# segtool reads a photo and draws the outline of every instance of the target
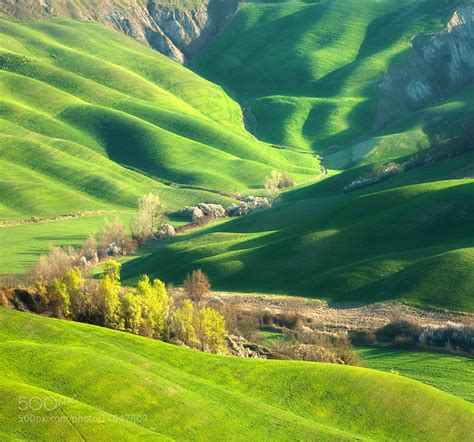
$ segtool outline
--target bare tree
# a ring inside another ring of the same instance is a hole
[[[198,269],[187,275],[183,283],[184,289],[188,296],[193,301],[195,305],[199,307],[203,300],[208,294],[211,288],[211,285],[207,276],[202,270]]]
[[[119,218],[115,218],[114,220],[104,220],[104,223],[101,228],[96,237],[98,248],[98,253],[100,258],[104,258],[108,256],[125,255],[134,250],[135,245],[131,237],[126,232],[125,226]]]

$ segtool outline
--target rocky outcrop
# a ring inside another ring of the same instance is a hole
[[[198,3],[179,0],[172,2],[165,0],[99,0],[95,2],[71,0],[2,0],[0,4],[0,14],[17,19],[38,19],[52,17],[70,18],[88,21],[95,21],[111,27],[158,51],[183,64],[190,59],[207,43],[215,36],[220,29],[236,12],[238,5],[238,0],[206,0]]]
[[[233,335],[229,335],[226,339],[227,348],[229,353],[234,356],[246,358],[261,359],[274,359],[274,356],[270,350],[266,347],[256,344],[248,342],[245,338],[238,336]]]
[[[446,29],[438,33],[419,35],[412,40],[412,47],[406,61],[390,68],[382,77],[377,86],[378,103],[375,122],[376,128],[380,128],[411,111],[415,111],[443,100],[453,95],[474,79],[474,5],[470,4],[459,8],[451,18]]]

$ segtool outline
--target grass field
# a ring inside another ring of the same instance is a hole
[[[227,86],[248,102],[257,120],[257,133],[260,138],[273,143],[292,146],[325,154],[331,148],[348,143],[373,129],[376,104],[375,85],[387,67],[405,57],[412,37],[423,32],[435,32],[443,29],[456,7],[463,2],[438,0],[428,2],[412,0],[393,1],[351,0],[305,1],[286,0],[272,2],[254,0],[241,3],[237,15],[195,62],[198,71],[211,80]]]
[[[29,270],[37,261],[42,254],[47,254],[51,246],[67,246],[80,247],[88,235],[97,233],[105,219],[112,219],[119,218],[127,227],[131,214],[120,214],[98,215],[59,221],[28,224],[5,228],[0,228],[0,242],[2,246],[2,253],[0,257],[0,268],[3,275],[10,274],[21,275]]]
[[[373,347],[366,348],[357,348],[356,352],[369,368],[385,371],[395,370],[398,374],[420,381],[474,403],[474,359],[456,355],[432,352],[413,351],[395,348]]]
[[[59,436],[63,439],[85,438],[152,439],[171,438],[177,440],[202,439],[237,440],[343,440],[352,439],[465,441],[474,422],[473,406],[466,401],[406,378],[367,369],[324,364],[287,361],[262,361],[211,355],[135,336],[83,324],[54,320],[0,308],[1,359],[0,364],[2,400],[0,418],[0,433],[4,439],[51,439]],[[38,416],[49,423],[21,423],[29,416]],[[62,416],[63,420],[53,421],[55,416]]]
[[[21,219],[33,216],[45,217],[73,213],[79,210],[98,210],[134,207],[138,196],[149,190],[157,191],[172,210],[200,201],[224,201],[218,194],[164,186],[157,180],[221,191],[246,191],[263,186],[264,177],[273,169],[288,171],[298,181],[319,173],[318,162],[314,157],[275,149],[259,141],[244,130],[241,108],[223,90],[162,55],[116,32],[98,24],[55,20],[27,24],[0,20],[0,165],[2,185],[0,192],[0,219]]]
[[[284,194],[280,203],[268,210],[181,236],[157,249],[152,255],[129,262],[124,268],[124,278],[133,279],[145,272],[176,283],[182,281],[185,273],[194,268],[201,268],[208,274],[216,288],[234,291],[257,291],[312,296],[336,302],[353,302],[360,303],[399,299],[411,302],[438,306],[458,310],[474,311],[473,289],[474,241],[472,226],[474,219],[474,180],[470,178],[474,160],[472,152],[456,158],[417,168],[382,183],[349,193],[343,193],[343,187],[368,169],[362,167],[331,176],[320,182]]]
[[[41,255],[47,254],[52,246],[66,247],[71,246],[77,248],[82,246],[88,235],[98,233],[105,220],[114,220],[118,218],[128,230],[130,218],[135,214],[131,211],[127,213],[110,213],[84,216],[79,218],[40,223],[26,224],[4,228],[0,228],[0,244],[2,244],[2,253],[0,257],[0,274],[22,276],[35,264]],[[148,247],[137,251],[136,257],[154,250],[156,245],[152,244]],[[188,223],[181,219],[171,217],[169,221],[172,225],[178,226]],[[130,255],[127,259],[134,259]]]

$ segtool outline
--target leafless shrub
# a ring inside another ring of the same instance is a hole
[[[360,365],[360,360],[352,349],[350,341],[346,334],[341,334],[333,335],[317,332],[306,327],[297,330],[284,332],[283,337],[278,340],[272,347],[272,351],[277,358],[302,360],[316,362],[325,362],[346,365]]]
[[[289,176],[287,172],[283,172],[281,175],[281,178],[279,184],[279,189],[288,188],[294,187],[295,184],[293,179]]]
[[[222,313],[226,320],[228,330],[230,334],[243,337],[247,340],[253,342],[257,342],[261,340],[260,334],[260,330],[262,322],[262,314],[254,311],[245,310],[233,304],[225,304],[217,309]]]
[[[117,218],[113,220],[105,220],[103,225],[96,237],[97,243],[97,250],[99,258],[103,259],[109,256],[127,255],[135,250],[136,246],[132,238],[126,233],[124,224]]]
[[[63,277],[67,272],[69,270],[74,267],[78,259],[77,253],[71,248],[64,249],[59,247],[53,247],[50,251],[48,255],[41,256],[36,264],[29,273],[28,279],[32,285],[38,284],[51,285],[54,279]]]

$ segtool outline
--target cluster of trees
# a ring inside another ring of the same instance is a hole
[[[151,281],[147,275],[142,276],[134,288],[122,286],[120,278],[120,264],[112,259],[105,260],[103,276],[98,280],[85,278],[68,253],[59,249],[53,249],[49,255],[42,257],[30,274],[30,290],[34,294],[40,312],[48,314],[54,317],[90,323],[156,339],[182,344],[205,351],[223,354],[226,350],[226,339],[227,333],[225,319],[219,312],[209,307],[203,306],[204,300],[210,289],[210,284],[206,275],[200,270],[195,271],[187,276],[184,282],[185,292],[179,295],[173,291],[168,291],[164,283],[158,279]]]

